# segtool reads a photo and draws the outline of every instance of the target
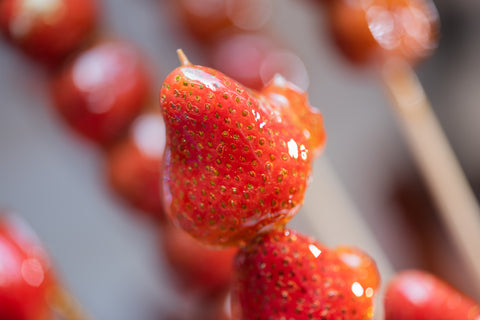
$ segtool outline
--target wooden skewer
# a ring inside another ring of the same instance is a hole
[[[472,275],[478,294],[480,294],[480,210],[476,199],[458,162],[432,110],[423,88],[411,67],[403,61],[393,61],[386,64],[382,73],[383,79],[396,108],[397,117],[403,127],[404,132],[412,153],[429,187],[445,225],[463,258]]]
[[[66,320],[90,320],[90,318],[85,314],[76,300],[67,290],[57,285],[54,285],[49,293],[48,300],[51,307],[56,313]]]

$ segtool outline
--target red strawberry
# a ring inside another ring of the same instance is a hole
[[[46,1],[12,0],[2,0],[0,4],[0,29],[10,41],[22,49],[25,53],[49,64],[54,64],[80,46],[91,33],[97,21],[97,1],[91,0],[64,0]]]
[[[476,320],[480,319],[480,305],[471,299],[465,296],[441,280],[432,275],[422,271],[416,271],[413,270],[400,273],[392,280],[388,286],[385,297],[385,320]]]
[[[366,2],[362,0],[338,0],[336,1],[326,1],[327,6],[330,30],[336,44],[344,55],[353,63],[360,64],[381,61],[394,57],[402,58],[411,63],[417,62],[432,52],[436,48],[438,39],[438,14],[431,0],[373,0]]]
[[[179,283],[186,289],[193,292],[198,292],[212,296],[224,293],[231,283],[233,271],[233,261],[234,257],[237,252],[237,248],[230,248],[222,250],[218,250],[206,247],[182,230],[171,225],[166,225],[162,230],[162,251],[170,265],[173,273],[178,276]]]
[[[121,135],[144,107],[149,93],[149,82],[143,57],[135,47],[128,43],[120,41],[106,41],[97,44],[79,54],[78,56],[55,75],[52,84],[52,91],[56,109],[70,126],[85,137],[102,144],[109,144]]]
[[[180,19],[191,34],[200,40],[206,42],[210,41],[212,36],[232,25],[231,21],[227,16],[225,0],[205,0],[201,1],[195,0],[179,0],[173,2],[177,8]]]
[[[165,128],[163,118],[159,112],[143,113],[135,120],[130,129],[129,135],[124,139],[119,142],[109,151],[107,159],[107,172],[110,184],[115,191],[135,207],[147,213],[156,220],[163,221],[164,217],[163,205],[160,190],[161,173],[160,169],[165,145]]]
[[[164,194],[167,212],[175,222],[197,239],[212,245],[235,245],[243,243],[254,237],[258,232],[271,230],[276,226],[285,224],[300,208],[309,176],[314,155],[323,146],[325,138],[321,115],[309,106],[303,93],[295,90],[284,81],[274,82],[262,92],[258,93],[248,89],[215,70],[204,67],[191,65],[185,58],[183,65],[169,74],[162,86],[161,101],[167,129],[167,143],[165,155]]]
[[[352,264],[346,264],[336,251],[328,249],[321,244],[306,236],[297,233],[291,230],[285,229],[258,236],[254,241],[239,251],[234,264],[235,275],[233,289],[234,314],[240,319],[250,320],[256,319],[370,319],[373,315],[373,297],[378,281],[378,272],[372,260],[357,251],[352,251],[362,261],[368,261],[370,274],[363,276],[356,271],[352,272]],[[375,283],[375,288],[369,285]]]
[[[191,34],[203,42],[209,42],[217,35],[228,30],[245,31],[259,30],[265,25],[271,16],[274,1],[270,0],[204,0],[200,1],[196,0],[178,0],[173,2],[177,7],[180,19]]]
[[[6,216],[0,212],[0,319],[9,320],[44,320],[51,319],[51,312],[47,303],[47,295],[53,283],[53,278],[51,270],[50,262],[45,252],[32,232],[18,219],[11,216]]]

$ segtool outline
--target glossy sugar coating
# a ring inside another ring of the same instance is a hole
[[[0,5],[0,28],[9,40],[28,54],[39,60],[52,64],[56,63],[81,45],[91,34],[97,22],[97,3],[92,0],[1,0]]]
[[[106,144],[110,143],[124,133],[127,128],[144,107],[149,94],[149,81],[143,59],[138,50],[130,44],[118,40],[101,42],[82,52],[54,76],[52,83],[52,90],[55,108],[71,127],[83,136],[101,144]]]
[[[167,142],[164,171],[164,199],[167,211],[174,222],[202,242],[218,246],[243,244],[260,232],[271,230],[280,225],[284,225],[300,209],[314,156],[324,143],[325,137],[321,115],[308,105],[304,93],[298,91],[285,81],[278,80],[259,93],[252,91],[213,69],[188,64],[174,70],[166,79],[162,86],[161,101],[167,129]],[[309,118],[311,122],[302,123],[304,118]],[[309,123],[314,123],[316,127],[311,128]]]
[[[360,250],[352,249],[348,250],[350,264],[345,263],[338,253],[346,250],[338,251],[330,249],[310,238],[288,229],[284,229],[259,236],[239,251],[234,264],[235,274],[232,297],[234,318],[243,320],[278,319],[371,319],[373,315],[373,297],[379,283],[379,275],[374,261]]]
[[[337,1],[329,1],[326,8],[328,17],[330,31],[335,43],[344,55],[352,62],[357,64],[376,63],[381,63],[391,58],[402,58],[413,65],[430,54],[437,47],[439,23],[437,10],[430,0],[339,0]]]
[[[53,285],[53,279],[50,268],[50,262],[46,254],[33,234],[19,219],[0,214],[0,319],[5,320],[47,320],[51,319],[51,314],[46,300],[49,288]]]
[[[378,276],[378,272],[376,264],[369,255],[364,252],[358,248],[345,246],[341,246],[334,249],[336,254],[341,261],[349,267],[363,287],[367,288],[369,287],[374,289],[380,287],[380,279]]]

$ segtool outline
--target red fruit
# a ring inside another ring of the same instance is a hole
[[[247,31],[257,30],[264,26],[271,16],[273,5],[273,0],[205,0],[201,1],[195,0],[179,0],[175,2],[178,6],[180,18],[184,24],[193,35],[200,40],[206,42],[210,41],[224,31],[228,29]]]
[[[226,10],[226,0],[206,0],[202,1],[194,0],[179,0],[174,2],[178,7],[181,19],[184,24],[193,35],[200,40],[205,41],[209,41],[217,33],[226,28],[231,26],[231,20],[228,18]]]
[[[109,181],[113,189],[122,197],[135,207],[147,213],[156,220],[163,221],[164,219],[163,203],[161,199],[160,184],[161,186],[161,173],[160,169],[165,145],[165,127],[163,119],[159,112],[141,114],[134,122],[130,129],[129,135],[115,145],[109,152],[107,158],[107,170]]]
[[[116,41],[111,41],[98,44],[80,54],[53,78],[53,96],[56,108],[65,120],[79,133],[90,139],[103,144],[109,143],[121,135],[145,105],[149,92],[149,81],[142,61],[142,57],[136,48],[127,43]]]
[[[235,260],[234,269],[235,274],[232,297],[235,318],[248,320],[259,319],[371,319],[373,315],[373,298],[376,287],[369,287],[373,284],[378,285],[378,272],[372,260],[362,254],[357,255],[364,261],[369,260],[373,265],[367,269],[372,273],[365,276],[359,274],[358,269],[352,271],[352,264],[345,264],[335,250],[331,250],[310,238],[290,230],[286,229],[271,232],[257,237],[249,244],[240,250]]]
[[[327,8],[330,28],[336,44],[349,60],[359,64],[382,61],[394,57],[404,58],[407,62],[414,63],[429,55],[437,47],[438,31],[438,14],[431,0],[375,0],[366,2],[361,0],[339,0],[329,2]]]
[[[46,300],[48,291],[50,287],[53,283],[53,279],[50,268],[50,262],[46,254],[33,233],[18,219],[11,216],[7,216],[0,214],[0,319],[5,320],[44,320],[51,319],[52,316]]]
[[[170,265],[173,273],[177,275],[179,281],[182,287],[189,291],[199,292],[211,296],[215,296],[224,293],[231,283],[233,271],[233,260],[238,248],[231,248],[222,250],[218,250],[206,247],[186,233],[182,230],[170,225],[166,225],[162,230],[162,251]]]
[[[212,245],[235,245],[243,243],[254,237],[259,232],[264,232],[285,224],[300,209],[315,153],[323,145],[325,137],[321,115],[306,104],[305,93],[292,90],[284,80],[275,82],[263,92],[257,93],[246,88],[216,70],[186,63],[169,74],[162,86],[161,100],[167,131],[167,143],[165,156],[164,195],[166,209],[173,221],[199,240]],[[315,129],[309,126],[315,122]],[[297,105],[300,100],[303,104]]]
[[[212,66],[216,69],[235,79],[239,82],[248,87],[257,90],[262,89],[266,83],[270,82],[276,73],[280,74],[293,83],[304,89],[308,88],[308,75],[305,67],[300,58],[291,52],[281,48],[268,37],[260,34],[252,34],[238,33],[236,34],[230,34],[219,38],[211,49],[210,58]]]
[[[392,320],[476,320],[480,319],[480,305],[470,298],[465,296],[441,280],[432,275],[422,271],[416,271],[412,270],[399,273],[388,285],[384,301],[385,305],[385,320]]]
[[[97,13],[96,2],[89,0],[2,0],[0,4],[0,28],[7,38],[28,54],[38,59],[51,64],[56,62],[80,46],[91,33],[96,23]]]

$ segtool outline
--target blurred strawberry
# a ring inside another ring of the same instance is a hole
[[[128,43],[119,41],[106,41],[95,45],[80,54],[55,75],[52,85],[54,104],[56,109],[69,125],[75,130],[84,136],[101,144],[108,144],[121,135],[144,107],[149,93],[149,81],[143,61],[144,59],[137,49]]]
[[[182,22],[191,34],[201,41],[208,42],[215,35],[226,28],[231,26],[231,22],[226,13],[226,5],[225,0],[206,0],[202,1],[194,0],[177,0],[175,2]]]
[[[402,58],[413,64],[428,55],[437,47],[438,33],[438,14],[433,3],[429,0],[374,0],[366,2],[361,0],[337,0],[339,1],[328,1],[327,12],[330,30],[335,43],[343,54],[352,62],[357,64],[374,63],[382,62],[390,58]]]
[[[47,255],[34,234],[21,220],[13,216],[7,215],[0,213],[0,319],[5,320],[50,320],[52,315],[47,302],[47,298],[50,288],[54,282],[51,270],[51,264]]]
[[[135,207],[147,213],[157,221],[163,221],[165,217],[163,207],[160,188],[161,182],[161,165],[165,144],[165,126],[160,112],[149,112],[141,115],[135,120],[130,129],[128,136],[114,145],[108,152],[107,161],[107,172],[109,181],[113,189],[125,200]]]
[[[201,41],[205,42],[209,42],[227,29],[233,29],[239,31],[246,31],[258,30],[265,25],[271,16],[273,4],[273,0],[206,0],[202,1],[194,0],[180,0],[175,2],[176,3],[180,18],[191,34]]]
[[[182,230],[170,225],[166,225],[161,231],[162,239],[161,246],[164,254],[171,267],[172,272],[176,275],[181,287],[188,291],[198,293],[209,296],[216,296],[224,294],[230,285],[233,271],[233,259],[238,249],[234,248],[219,250],[204,246]]]
[[[480,319],[480,305],[433,275],[427,273],[423,271],[412,270],[399,273],[389,284],[385,296],[385,320],[476,320]]]
[[[35,58],[50,64],[56,63],[81,45],[92,32],[97,22],[97,2],[92,0],[1,0],[0,5],[0,28],[9,40],[29,55]]]

